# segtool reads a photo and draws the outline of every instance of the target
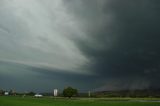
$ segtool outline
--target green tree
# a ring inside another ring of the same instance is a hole
[[[32,92],[27,93],[27,95],[32,96],[36,95],[35,94],[35,93],[31,91]]]
[[[4,95],[4,91],[2,90],[0,90],[0,95]]]
[[[64,97],[72,98],[70,97],[75,96],[78,94],[78,90],[71,87],[68,87],[64,89],[63,92]]]
[[[14,90],[10,90],[9,93],[9,95],[13,95],[16,96],[16,91]]]
[[[9,93],[9,95],[13,95],[13,90],[10,90]]]

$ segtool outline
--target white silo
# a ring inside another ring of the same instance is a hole
[[[54,89],[54,95],[55,97],[58,96],[58,89]]]

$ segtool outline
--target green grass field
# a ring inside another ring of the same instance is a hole
[[[143,99],[144,100],[146,101],[141,101],[142,99],[131,99],[125,98],[126,99],[120,98],[106,98],[98,99],[80,98],[72,99],[56,98],[51,98],[47,97],[41,98],[25,97],[25,98],[20,97],[4,96],[0,96],[0,106],[160,106],[160,102],[154,102],[153,100],[159,100],[157,99],[153,99],[151,102],[145,100],[151,100],[152,99]]]

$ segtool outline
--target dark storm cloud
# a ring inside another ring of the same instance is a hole
[[[90,89],[96,87],[95,83],[91,83],[95,77],[93,76],[78,74],[70,72],[66,72],[63,70],[56,69],[50,68],[41,68],[33,66],[31,66],[23,64],[14,63],[12,62],[0,61],[0,65],[1,69],[0,76],[1,89],[3,89],[8,90],[13,89],[17,91],[24,92],[29,91],[42,92],[46,91],[50,92],[55,88],[61,90],[65,87],[68,86],[72,86],[78,88],[81,92],[85,92]],[[90,83],[90,85],[86,86],[86,85]]]
[[[157,83],[160,81],[160,49],[159,36],[160,32],[159,28],[160,24],[160,17],[159,13],[160,9],[160,1],[156,0],[78,0],[41,0],[43,1],[35,0],[4,0],[0,2],[0,70],[0,85],[5,89],[14,88],[18,90],[43,90],[50,91],[54,88],[62,88],[69,85],[74,86],[83,90],[97,88],[101,90],[105,89],[109,90],[146,88],[153,87],[160,87]]]
[[[156,87],[160,87],[157,83],[160,81],[160,41],[159,43],[160,35],[159,37],[160,31],[159,29],[160,25],[160,17],[159,13],[160,9],[160,1],[154,0],[107,0],[105,1],[95,0],[91,2],[90,0],[81,0],[77,1],[69,0],[65,2],[68,4],[67,7],[71,12],[79,21],[81,29],[85,33],[88,38],[79,40],[77,44],[80,49],[88,58],[92,61],[90,65],[90,70],[94,70],[98,74],[101,76],[101,81],[107,84],[106,88],[112,86],[118,85],[123,87],[121,88],[147,88],[152,86]]]

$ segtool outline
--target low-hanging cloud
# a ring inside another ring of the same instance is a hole
[[[85,81],[88,77],[89,82],[94,82],[90,87],[88,82],[82,84],[90,88],[102,86],[103,90],[120,89],[141,89],[153,87],[160,87],[157,83],[160,79],[159,72],[160,66],[159,62],[160,56],[159,57],[160,48],[159,38],[160,30],[159,32],[160,15],[158,14],[160,9],[160,2],[156,0],[102,0],[41,0],[43,1],[35,0],[14,0],[8,1],[2,0],[0,8],[0,57],[3,61],[26,64],[34,67],[33,70],[42,74],[46,73],[47,77],[51,78],[54,72],[65,72],[63,73],[71,72],[80,73],[89,76],[73,77],[73,81],[76,78],[79,83],[82,77]],[[71,77],[69,74],[57,74],[63,79]],[[76,85],[75,81],[72,85]]]

